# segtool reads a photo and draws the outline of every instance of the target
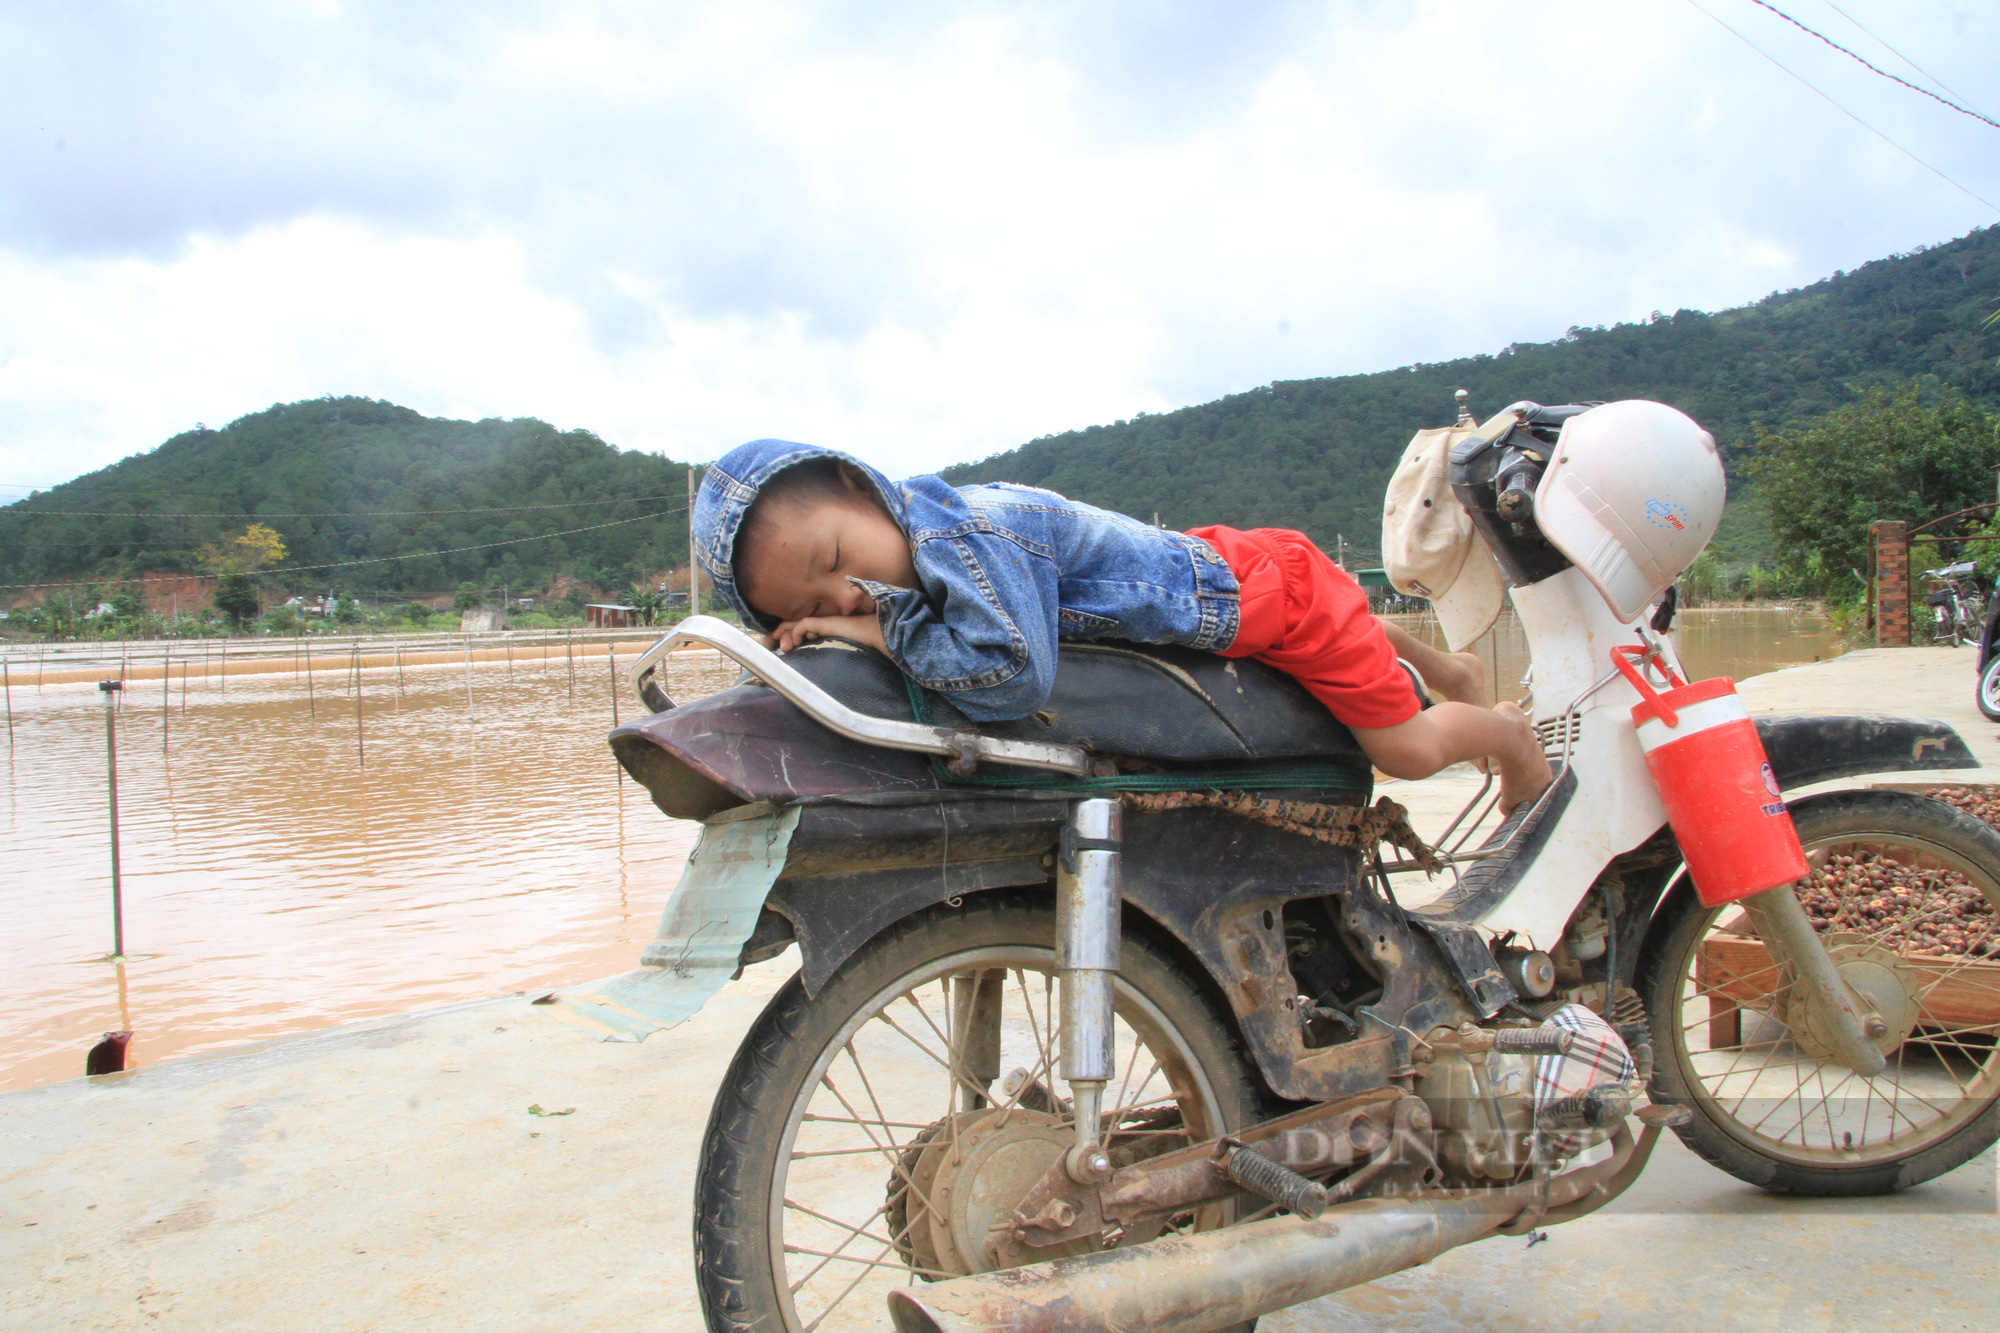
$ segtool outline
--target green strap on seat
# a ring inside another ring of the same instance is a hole
[[[1246,761],[1226,768],[1194,769],[1159,774],[1131,773],[1102,777],[1077,777],[1048,773],[955,775],[941,756],[931,756],[929,765],[940,783],[953,786],[1052,791],[1077,794],[1306,789],[1370,792],[1373,784],[1372,771],[1365,765],[1327,763]],[[907,674],[903,676],[913,720],[927,725],[934,723],[928,691]]]

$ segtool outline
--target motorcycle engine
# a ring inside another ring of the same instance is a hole
[[[1415,1091],[1431,1109],[1438,1159],[1450,1182],[1513,1181],[1530,1164],[1535,1112],[1532,1095],[1533,1057],[1489,1054],[1479,1058],[1440,1043],[1427,1063],[1419,1059]],[[1475,1071],[1474,1058],[1480,1059],[1484,1069]]]
[[[1437,1157],[1449,1183],[1468,1185],[1519,1180],[1533,1167],[1550,1168],[1609,1139],[1642,1087],[1637,1066],[1619,1032],[1583,1005],[1566,1005],[1543,1025],[1497,1024],[1436,1030],[1414,1056],[1417,1072],[1414,1090],[1430,1109]]]

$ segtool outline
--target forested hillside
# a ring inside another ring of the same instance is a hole
[[[1452,419],[1454,389],[1468,389],[1475,413],[1489,413],[1516,399],[1558,402],[1644,396],[1676,404],[1707,425],[1740,463],[1757,422],[1772,430],[1843,405],[1867,388],[1934,376],[1987,408],[2000,407],[2000,330],[1981,325],[2000,295],[2000,226],[1717,314],[1681,311],[1607,329],[1575,329],[1555,343],[1514,345],[1496,354],[1361,375],[1283,382],[1181,410],[1050,436],[945,474],[955,481],[1020,480],[1175,526],[1212,522],[1299,527],[1330,547],[1339,536],[1365,561],[1376,548],[1383,483],[1411,432]],[[329,398],[273,407],[220,429],[186,432],[145,453],[1,509],[0,603],[36,599],[42,585],[216,569],[201,551],[260,521],[282,537],[286,558],[257,573],[266,589],[335,589],[405,597],[450,592],[462,583],[538,592],[563,583],[608,590],[685,561],[684,464],[614,447],[586,431],[561,432],[538,420],[446,421],[366,398]],[[1739,557],[1759,540],[1747,507],[1733,506],[1718,544]]]
[[[361,398],[329,398],[274,407],[217,429],[186,432],[149,451],[0,510],[0,584],[128,577],[144,572],[210,572],[199,551],[258,521],[278,531],[288,553],[259,580],[295,591],[332,588],[407,595],[447,593],[462,582],[534,592],[559,579],[619,588],[644,573],[686,563],[685,464],[613,447],[584,430],[562,432],[536,419],[467,421],[429,418],[405,408]],[[453,553],[359,564],[348,562],[470,547]]]
[[[1759,421],[1769,429],[1832,410],[1865,388],[1933,375],[1987,406],[2000,406],[2000,330],[1981,327],[2000,296],[2000,226],[1919,252],[1878,261],[1803,288],[1715,314],[1684,310],[1637,324],[1575,329],[1555,343],[1515,345],[1495,354],[1362,375],[1281,382],[1187,409],[1054,435],[947,473],[952,481],[1007,480],[1037,485],[1173,526],[1209,523],[1300,528],[1330,548],[1339,535],[1366,554],[1378,546],[1381,496],[1388,474],[1414,430],[1451,421],[1454,389],[1468,389],[1475,414],[1485,415],[1521,398],[1550,403],[1646,396],[1681,407],[1717,435],[1736,469]],[[1732,514],[1722,542],[1755,526]]]

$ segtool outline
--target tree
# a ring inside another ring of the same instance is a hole
[[[203,562],[220,573],[249,573],[265,566],[283,562],[288,552],[278,532],[266,525],[259,523],[248,526],[243,532],[216,542],[202,544],[198,551]]]
[[[472,582],[462,582],[458,586],[453,599],[453,608],[461,613],[477,608],[483,600],[483,594]]]
[[[648,626],[653,625],[667,606],[667,593],[656,586],[643,580],[632,584],[625,595],[626,602],[636,610],[641,624]]]
[[[261,599],[250,577],[250,571],[284,560],[287,551],[278,533],[264,524],[252,524],[240,534],[200,546],[199,557],[220,577],[212,604],[230,618],[237,631],[261,612]]]
[[[217,610],[228,616],[237,630],[241,631],[246,621],[258,615],[261,609],[261,600],[249,576],[241,572],[232,572],[221,575],[213,601]]]
[[[1857,401],[1776,434],[1757,429],[1756,455],[1748,467],[1764,503],[1784,573],[1803,581],[1815,565],[1828,579],[1867,569],[1868,524],[1876,519],[1902,519],[1914,525],[1992,500],[1995,466],[2000,464],[2000,418],[1982,411],[1951,389],[1912,382],[1890,389],[1870,389]]]

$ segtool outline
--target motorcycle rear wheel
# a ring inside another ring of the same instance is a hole
[[[1974,1157],[2000,1137],[2000,890],[2000,832],[1944,804],[1913,793],[1864,790],[1807,798],[1792,809],[1813,872],[1796,887],[1845,980],[1873,1000],[1892,1026],[1880,1041],[1890,1062],[1884,1074],[1866,1079],[1831,1059],[1740,906],[1704,907],[1684,878],[1670,890],[1636,979],[1651,1018],[1655,1053],[1654,1100],[1689,1106],[1694,1119],[1677,1131],[1691,1149],[1721,1169],[1772,1192],[1823,1197],[1889,1193],[1934,1178]]]
[[[969,896],[958,909],[940,906],[891,928],[856,954],[811,998],[796,976],[779,990],[742,1043],[715,1098],[701,1153],[694,1225],[695,1270],[711,1333],[882,1328],[888,1290],[965,1271],[966,1234],[983,1232],[983,1213],[969,1227],[954,1223],[976,1195],[1006,1203],[1039,1177],[1070,1132],[1055,1068],[1054,907],[1046,898],[996,892]],[[1106,1093],[1111,1148],[1144,1156],[1230,1132],[1258,1119],[1256,1088],[1233,1030],[1194,979],[1158,945],[1127,934],[1117,992],[1119,1074]],[[1187,1232],[1228,1224],[1229,1209],[1213,1205],[1181,1220]],[[982,1066],[1030,1072],[1014,1091],[976,1076]],[[1001,1048],[998,1062],[975,1053],[979,1012]],[[995,1164],[969,1176],[958,1155]]]

